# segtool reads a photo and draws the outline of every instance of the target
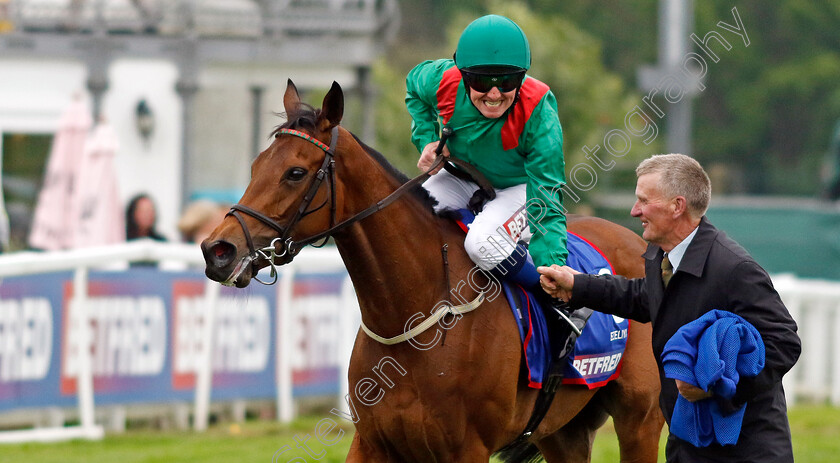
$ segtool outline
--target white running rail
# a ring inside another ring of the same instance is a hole
[[[143,261],[157,261],[162,268],[182,269],[188,267],[204,267],[204,260],[198,246],[175,243],[163,243],[146,240],[142,240],[118,245],[53,252],[24,252],[0,255],[0,279],[6,277],[68,271],[74,271],[73,285],[74,307],[78,307],[81,318],[78,345],[87,346],[90,338],[89,315],[85,307],[88,291],[88,275],[90,269],[103,269],[126,268],[128,262]],[[282,335],[288,328],[286,309],[291,305],[292,279],[300,269],[316,270],[320,272],[340,271],[345,268],[335,248],[319,249],[308,249],[292,263],[282,268],[281,278],[277,286],[280,298],[277,308],[277,394],[278,420],[289,421],[294,418],[291,377],[289,336]],[[73,439],[101,439],[104,434],[103,427],[94,422],[94,401],[93,376],[89,350],[81,349],[77,385],[79,425],[70,427],[52,427],[0,432],[0,443],[26,442],[31,441],[49,442]],[[207,279],[204,293],[207,322],[203,324],[201,361],[196,374],[194,429],[201,431],[207,428],[212,379],[213,320],[220,291],[220,285]],[[351,317],[343,317],[341,332],[355,332],[358,326]],[[355,304],[355,295],[352,291],[343,291],[342,304],[347,305],[349,300]],[[341,371],[340,377],[344,376],[349,362],[348,358]],[[346,392],[347,387],[345,378],[340,389]],[[348,350],[352,340],[343,348]]]

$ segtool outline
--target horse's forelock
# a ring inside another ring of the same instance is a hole
[[[271,134],[271,137],[275,137],[280,129],[301,129],[310,132],[315,132],[317,125],[318,117],[320,113],[320,109],[316,109],[310,105],[301,102],[296,108],[285,113],[275,113],[275,115],[282,117],[286,117],[287,121],[276,127]]]
[[[316,130],[318,118],[321,110],[304,103],[300,103],[297,108],[285,114],[287,121],[281,125],[276,127],[272,133],[272,138],[278,134],[279,130],[286,129],[302,130],[313,132]],[[362,142],[356,135],[351,133],[352,136],[367,153],[378,163],[384,167],[386,171],[401,183],[405,183],[409,180],[407,176],[388,162],[384,155]],[[426,207],[433,211],[436,200],[430,196],[429,192],[420,186],[413,188],[412,192],[420,201]],[[284,114],[276,114],[282,117]]]

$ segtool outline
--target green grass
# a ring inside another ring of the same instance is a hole
[[[0,446],[0,463],[66,463],[75,462],[98,463],[171,463],[272,462],[273,455],[284,446],[289,446],[291,450],[279,456],[277,461],[284,463],[288,461],[301,462],[343,462],[353,434],[352,427],[342,423],[344,434],[338,444],[326,447],[315,440],[314,435],[319,418],[305,418],[296,421],[289,426],[284,426],[274,422],[259,422],[251,421],[240,424],[224,424],[211,427],[205,434],[183,431],[162,431],[148,430],[130,431],[124,434],[106,436],[104,440],[98,442],[76,441],[66,443],[7,445]],[[310,438],[307,443],[314,455],[323,459],[317,460],[296,447],[295,437],[301,440],[306,439],[307,434]],[[337,437],[336,429],[332,431],[330,437]]]
[[[327,446],[318,442],[315,437],[318,422],[327,416],[316,416],[301,419],[286,427],[272,422],[247,422],[240,425],[223,424],[211,427],[206,433],[168,431],[136,430],[119,435],[109,435],[101,442],[74,441],[65,443],[0,445],[0,462],[31,463],[173,463],[272,462],[273,455],[284,445],[291,449],[276,458],[277,463],[343,462],[351,440],[352,427],[339,419],[344,434],[335,445]],[[790,410],[795,458],[798,463],[828,463],[840,460],[840,409],[831,407],[799,406]],[[612,426],[609,421],[598,434],[593,451],[593,463],[618,462],[618,447]],[[307,437],[311,456],[306,453],[294,439],[302,440]],[[661,444],[660,461],[664,461],[664,432]],[[337,428],[326,437],[337,439]]]
[[[837,462],[840,458],[840,408],[822,407],[795,407],[789,411],[793,441],[795,460],[800,463],[822,463]]]

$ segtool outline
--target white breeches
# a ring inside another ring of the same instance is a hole
[[[520,184],[508,188],[496,189],[496,198],[486,203],[482,212],[478,214],[470,226],[465,241],[465,249],[472,260],[483,270],[490,270],[512,254],[518,241],[529,242],[531,235],[525,210],[526,196],[526,184]],[[465,209],[474,192],[478,190],[478,186],[472,182],[463,180],[442,169],[426,181],[423,185],[438,202],[435,208],[436,212],[446,209]]]

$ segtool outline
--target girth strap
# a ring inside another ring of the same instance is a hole
[[[513,448],[530,438],[546,415],[556,395],[557,389],[561,386],[566,359],[572,353],[577,339],[592,314],[593,310],[585,307],[573,311],[570,315],[566,315],[568,307],[565,303],[556,299],[551,310],[560,316],[560,320],[568,324],[569,332],[564,344],[553,361],[548,377],[539,392],[528,422],[522,433],[513,441],[497,452],[501,453]]]
[[[478,308],[483,302],[486,294],[482,291],[474,300],[468,303],[456,306],[446,306],[440,309],[417,326],[395,337],[387,338],[378,335],[369,329],[362,320],[361,326],[362,330],[370,337],[381,344],[392,345],[400,343],[411,339],[424,332],[434,325],[446,315],[462,315]]]

